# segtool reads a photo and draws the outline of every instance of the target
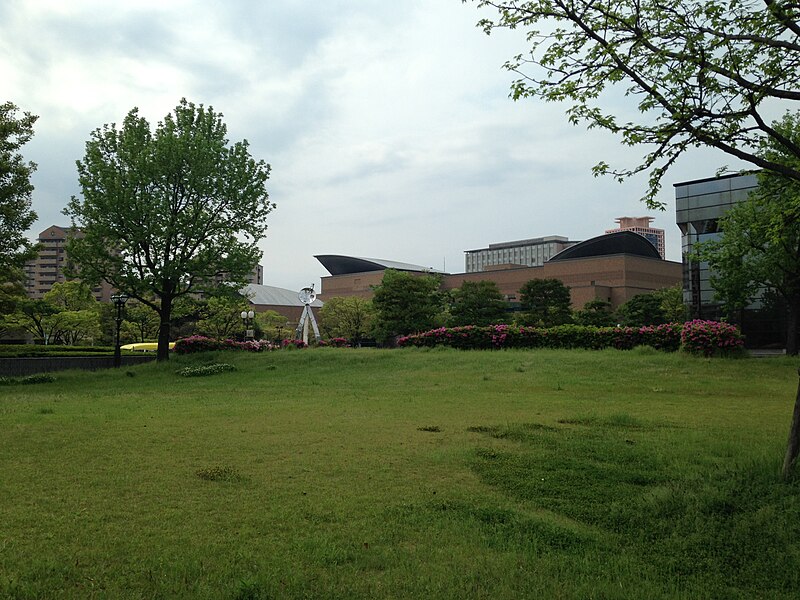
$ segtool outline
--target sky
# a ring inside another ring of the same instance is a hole
[[[508,91],[515,76],[502,68],[504,62],[526,49],[523,31],[497,32],[488,37],[475,24],[488,13],[460,0],[331,0],[315,3],[297,0],[116,0],[5,0],[0,5],[0,101],[10,100],[22,110],[39,115],[33,140],[22,149],[25,159],[35,162],[33,207],[40,218],[28,234],[33,238],[52,224],[69,225],[62,211],[71,196],[80,195],[75,164],[82,157],[91,132],[107,123],[120,123],[134,106],[154,126],[184,98],[223,113],[230,141],[249,140],[251,155],[272,165],[268,191],[277,208],[270,216],[265,239],[260,241],[265,284],[300,290],[328,274],[313,255],[340,254],[411,263],[455,273],[464,272],[464,252],[500,242],[559,234],[578,241],[602,234],[620,216],[653,216],[653,226],[666,230],[667,259],[680,261],[680,233],[676,225],[673,183],[711,177],[723,165],[740,168],[731,158],[711,150],[693,150],[668,173],[659,199],[667,205],[666,212],[648,210],[640,200],[647,190],[644,176],[618,183],[610,177],[594,178],[590,168],[601,160],[620,167],[634,167],[646,149],[623,147],[612,134],[567,123],[567,106],[530,99],[513,102]],[[634,114],[634,103],[620,94],[609,100],[617,114]]]

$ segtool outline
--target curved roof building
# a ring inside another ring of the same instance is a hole
[[[622,254],[652,258],[661,259],[659,252],[653,244],[642,235],[631,231],[620,231],[595,237],[576,244],[560,252],[551,258],[549,262],[581,258],[586,258]]]
[[[328,271],[332,276],[359,273],[364,273],[389,269],[412,272],[429,273],[444,273],[435,269],[412,264],[380,259],[346,256],[344,255],[316,255],[315,257]]]

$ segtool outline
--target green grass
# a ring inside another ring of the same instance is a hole
[[[782,483],[779,474],[797,382],[797,360],[709,360],[676,354],[606,351],[461,352],[449,350],[367,350],[323,349],[262,354],[210,353],[110,372],[62,372],[53,383],[0,387],[0,597],[11,598],[795,598],[800,594],[800,482]],[[219,363],[233,364],[237,371],[187,379],[176,371]]]

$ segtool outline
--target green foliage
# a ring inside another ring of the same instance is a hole
[[[375,311],[371,301],[358,297],[351,296],[347,297],[333,297],[326,300],[320,312],[319,324],[325,338],[345,338],[352,346],[357,346],[372,330],[375,318]]]
[[[536,279],[526,282],[519,291],[520,295],[520,303],[525,313],[520,320],[526,325],[549,327],[568,323],[571,319],[571,308],[570,288],[557,279]]]
[[[94,340],[100,336],[100,308],[90,289],[83,283],[76,281],[69,281],[55,284],[40,300],[22,299],[17,301],[15,311],[4,320],[7,326],[29,332],[37,339],[48,344],[59,344],[76,345],[86,340]]]
[[[601,327],[610,326],[616,323],[614,316],[611,310],[611,306],[609,302],[600,299],[596,299],[588,302],[584,305],[583,309],[575,312],[574,317],[575,322],[580,325]]]
[[[34,374],[16,378],[0,377],[0,385],[30,385],[44,383],[51,383],[56,381],[55,377],[49,374],[43,373],[45,374]]]
[[[442,311],[443,301],[442,295],[439,291],[440,279],[433,275],[418,275],[390,269],[385,271],[381,284],[374,289],[373,306],[375,310],[375,337],[383,343],[389,343],[397,336],[429,329],[436,325],[436,321]]]
[[[263,339],[270,340],[280,344],[284,337],[291,334],[293,330],[292,325],[285,316],[273,310],[269,310],[256,313],[256,331],[260,330]]]
[[[114,123],[95,130],[86,145],[86,155],[77,163],[83,199],[73,197],[65,211],[85,235],[69,241],[68,251],[82,277],[89,282],[102,280],[159,312],[160,319],[158,359],[167,359],[173,303],[187,294],[214,290],[221,273],[230,283],[243,285],[261,255],[256,242],[264,237],[267,216],[274,207],[265,191],[270,166],[252,158],[246,141],[229,144],[221,113],[184,100],[151,131],[150,124],[134,109],[128,113],[120,129]]]
[[[186,367],[177,371],[177,374],[183,377],[200,377],[213,375],[228,372],[236,371],[236,367],[233,365],[225,363],[216,363],[212,364],[193,367]]]
[[[451,296],[453,301],[450,310],[449,326],[453,327],[469,325],[483,326],[508,322],[508,305],[495,282],[486,280],[462,282],[461,287],[452,291]]]
[[[37,214],[31,209],[31,199],[33,188],[30,178],[37,166],[31,162],[25,162],[18,150],[33,137],[33,126],[38,117],[27,112],[20,117],[16,117],[17,107],[11,102],[0,103],[0,284],[4,285],[8,282],[18,283],[24,280],[22,269],[25,261],[35,256],[37,247],[28,240],[26,234],[37,218]]]
[[[660,307],[666,322],[682,322],[686,320],[688,316],[688,310],[683,298],[683,289],[681,283],[669,288],[664,288],[655,292],[656,296],[660,298],[661,302]]]
[[[569,103],[567,117],[571,123],[585,122],[589,128],[602,128],[620,136],[623,145],[649,148],[642,161],[637,167],[615,170],[603,161],[593,168],[596,175],[609,173],[620,180],[642,172],[649,172],[649,193],[644,197],[650,207],[664,207],[657,197],[664,174],[685,150],[706,145],[798,182],[800,170],[795,162],[783,160],[788,155],[800,156],[800,147],[770,126],[768,115],[775,105],[800,100],[798,66],[800,59],[800,26],[795,4],[782,2],[729,2],[725,0],[688,0],[596,2],[573,2],[566,0],[535,0],[509,3],[477,0],[479,7],[495,7],[498,13],[495,19],[485,18],[479,23],[487,34],[498,28],[524,29],[529,47],[505,64],[518,78],[512,85],[512,97]],[[616,113],[616,91],[638,100],[639,119]],[[773,157],[757,152],[763,139],[783,146],[789,153]]]
[[[122,335],[124,339],[133,340],[136,342],[145,342],[151,340],[156,339],[160,320],[157,312],[147,305],[136,301],[130,301],[125,305],[124,319],[122,326]]]
[[[242,335],[244,325],[241,316],[241,312],[251,310],[251,306],[241,297],[210,297],[203,310],[203,318],[197,322],[197,331],[202,335],[218,339],[224,339]]]
[[[662,304],[663,299],[659,294],[652,292],[637,295],[626,302],[617,309],[617,317],[620,324],[634,327],[648,325],[656,325],[666,323],[666,316]]]

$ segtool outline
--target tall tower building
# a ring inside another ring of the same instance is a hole
[[[52,288],[54,284],[67,281],[62,269],[68,265],[68,257],[66,251],[67,236],[76,235],[80,236],[81,232],[72,228],[53,225],[40,233],[37,241],[41,247],[37,257],[27,262],[24,267],[26,279],[25,284],[27,294],[30,298],[39,299]],[[101,285],[92,289],[94,296],[101,301],[110,301],[111,287],[103,281]]]
[[[651,217],[620,217],[614,220],[620,225],[617,228],[606,230],[605,233],[614,233],[622,231],[631,231],[640,234],[650,241],[657,250],[662,259],[665,259],[665,233],[663,229],[650,227],[650,223],[655,219]]]

